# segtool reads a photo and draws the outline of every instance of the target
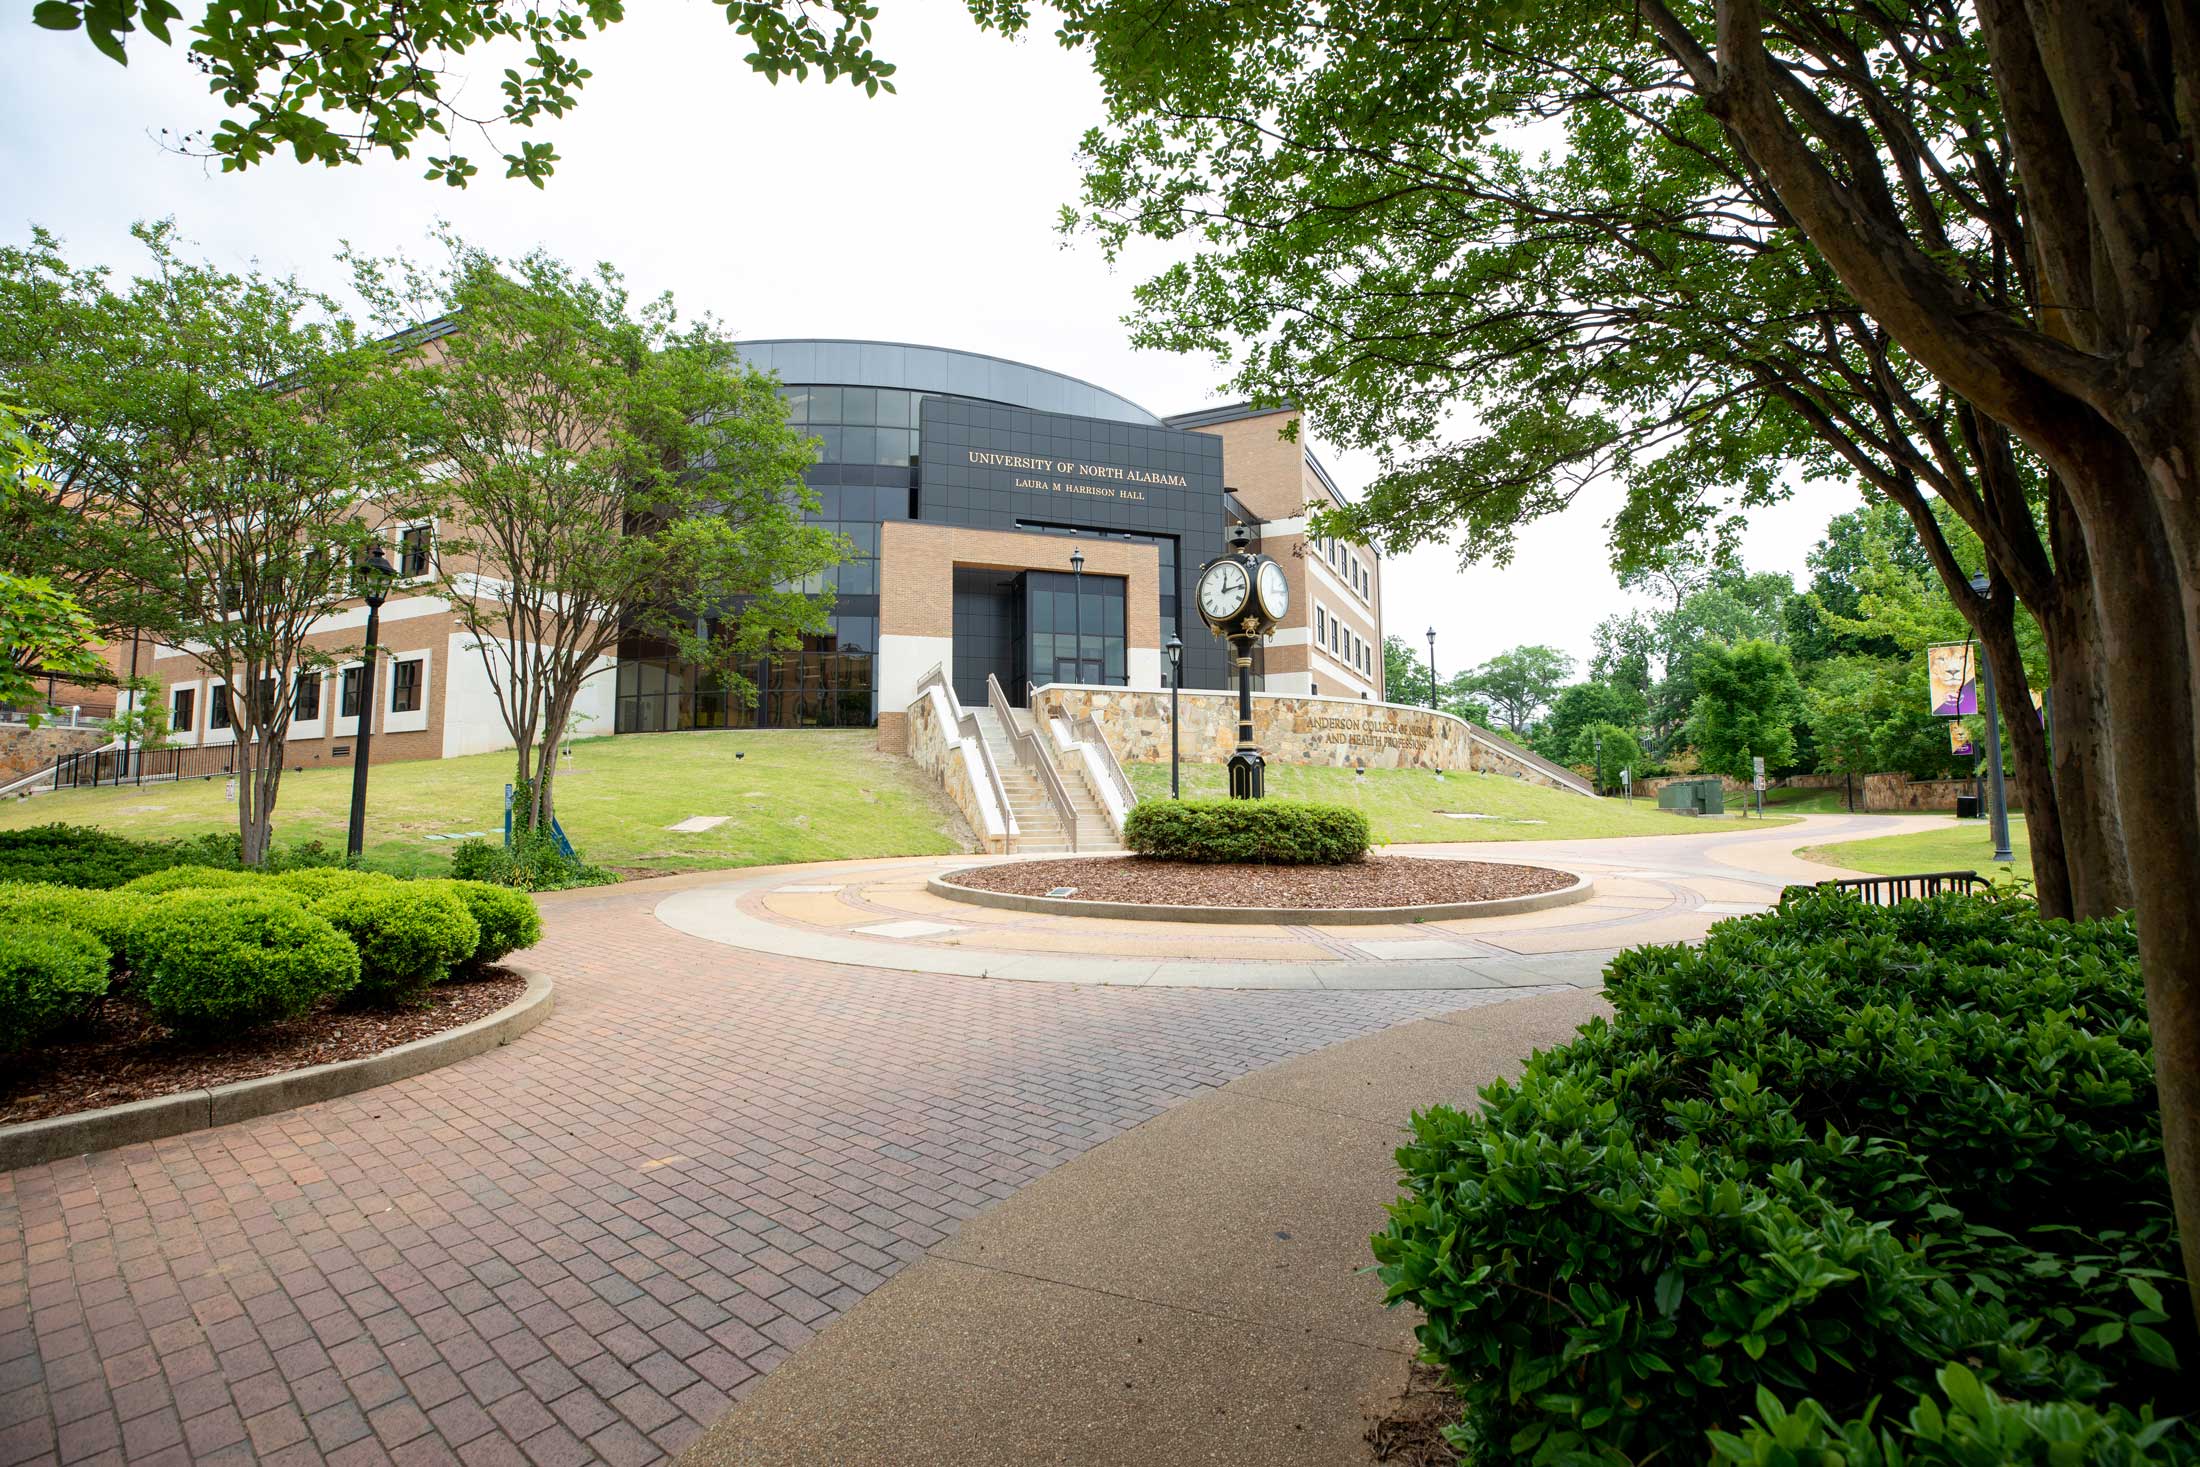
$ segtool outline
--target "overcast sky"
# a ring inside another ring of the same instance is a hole
[[[464,192],[424,179],[417,159],[330,170],[275,160],[239,177],[161,150],[158,131],[208,127],[219,110],[181,54],[137,37],[127,71],[97,55],[81,36],[36,31],[17,0],[0,13],[0,236],[19,243],[33,221],[62,234],[74,260],[136,267],[131,222],[172,215],[205,255],[232,266],[253,260],[335,290],[344,280],[332,257],[343,239],[373,254],[420,249],[438,218],[499,254],[543,246],[575,262],[615,261],[641,294],[671,289],[687,310],[713,312],[739,336],[871,336],[987,352],[1084,377],[1164,414],[1223,400],[1216,363],[1130,350],[1122,323],[1142,261],[1111,270],[1093,247],[1056,233],[1058,207],[1076,198],[1075,142],[1099,113],[1098,90],[1081,60],[1042,35],[1016,44],[978,31],[957,0],[887,0],[877,27],[879,53],[899,63],[898,94],[870,99],[844,85],[764,83],[740,60],[747,48],[714,5],[653,0],[583,49],[593,73],[577,110],[548,131],[563,158],[545,192],[494,176],[499,149],[475,134],[462,142],[484,171]],[[1630,603],[1606,569],[1605,526],[1617,496],[1587,494],[1570,513],[1528,531],[1513,566],[1461,568],[1450,551],[1431,548],[1389,562],[1384,581],[1386,627],[1420,645],[1433,624],[1444,675],[1521,642],[1548,642],[1585,661],[1597,621]],[[1754,520],[1746,548],[1751,568],[1797,571],[1828,517],[1854,500],[1821,486]],[[1367,480],[1370,464],[1324,451],[1348,492]],[[471,93],[486,111],[496,68],[484,65]]]

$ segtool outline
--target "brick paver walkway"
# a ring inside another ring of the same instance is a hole
[[[917,975],[768,958],[675,934],[646,915],[658,893],[628,888],[551,899],[547,940],[528,960],[559,983],[558,1014],[511,1047],[417,1079],[259,1121],[0,1175],[0,1462],[642,1463],[673,1452],[816,1330],[983,1205],[1174,1102],[1264,1064],[1405,1020],[1534,990],[1343,993],[1109,989]]]

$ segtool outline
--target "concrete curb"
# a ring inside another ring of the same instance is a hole
[[[1012,894],[959,885],[939,876],[927,879],[927,891],[946,899],[1012,910],[1067,916],[1222,925],[1398,925],[1466,918],[1514,915],[1585,901],[1595,893],[1594,881],[1576,872],[1574,884],[1557,890],[1482,901],[1379,908],[1240,908],[1205,906],[1169,906]]]
[[[507,1044],[544,1020],[554,1011],[554,986],[547,977],[513,966],[528,982],[521,996],[497,1012],[457,1028],[402,1044],[377,1054],[100,1109],[0,1127],[0,1171],[206,1129],[346,1095],[431,1071]]]

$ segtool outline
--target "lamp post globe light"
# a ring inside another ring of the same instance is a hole
[[[1195,600],[1201,615],[1213,631],[1228,643],[1238,674],[1238,743],[1228,762],[1230,797],[1260,799],[1264,792],[1264,761],[1253,739],[1251,668],[1253,647],[1282,620],[1289,606],[1289,587],[1281,566],[1268,557],[1249,551],[1250,533],[1244,526],[1233,526],[1228,533],[1231,550],[1202,566],[1197,578]]]
[[[1172,800],[1180,798],[1178,713],[1183,643],[1172,631],[1165,648],[1170,668],[1170,717],[1171,739],[1170,771]]]
[[[1992,859],[1998,863],[2013,861],[1999,733],[1999,718],[1995,678],[1992,660],[1982,639],[1980,646],[1980,703],[1987,716],[1987,762],[1989,774],[1989,809],[1994,852]],[[1982,572],[1970,578],[1971,590],[1988,599],[1993,595],[1990,577]]]
[[[346,855],[355,860],[362,854],[370,742],[375,708],[375,678],[379,612],[398,573],[379,542],[372,544],[356,570],[361,597],[368,609],[365,645],[360,673],[357,734]]]
[[[1436,668],[1434,650],[1436,635],[1435,630],[1432,625],[1426,632],[1429,649],[1428,662],[1429,666],[1429,706],[1432,711],[1436,710],[1438,705]]]

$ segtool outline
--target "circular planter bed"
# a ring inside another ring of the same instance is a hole
[[[547,980],[494,968],[484,975],[436,983],[419,1008],[352,1008],[328,1002],[305,1014],[221,1041],[190,1043],[173,1035],[125,991],[111,992],[87,1017],[8,1060],[8,1078],[0,1093],[0,1169],[200,1129],[342,1095],[440,1067],[508,1042],[550,1014],[553,989]]]
[[[1391,924],[1516,913],[1584,900],[1594,892],[1588,879],[1566,871],[1512,863],[1377,856],[1341,867],[1204,864],[1119,856],[1000,863],[950,872],[927,883],[936,895],[977,904],[1057,914],[1200,923]]]

